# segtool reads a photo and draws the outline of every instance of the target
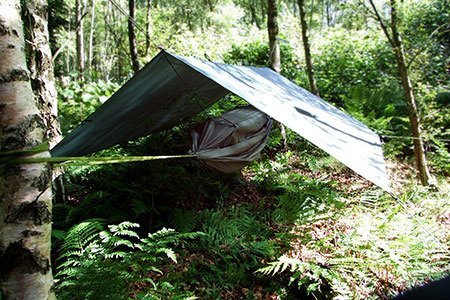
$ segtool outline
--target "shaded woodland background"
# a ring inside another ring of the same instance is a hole
[[[359,119],[384,137],[384,149],[394,190],[400,199],[394,199],[288,129],[274,128],[263,156],[238,174],[225,175],[212,172],[190,160],[160,161],[111,165],[68,166],[54,184],[52,256],[56,295],[61,299],[387,299],[415,285],[449,274],[450,210],[450,116],[449,65],[450,43],[449,2],[445,0],[407,0],[397,3],[397,26],[402,38],[407,67],[422,124],[423,144],[431,173],[438,187],[421,186],[416,176],[408,110],[394,51],[368,2],[356,0],[263,1],[259,0],[187,0],[173,1],[151,0],[48,0],[48,26],[58,100],[58,113],[62,136],[66,135],[99,106],[162,48],[175,53],[234,64],[277,67],[273,59],[273,43],[279,44],[281,74]],[[218,115],[246,102],[231,94],[186,124],[100,152],[99,156],[165,155],[186,153],[189,147],[188,129],[209,117]],[[311,64],[314,68],[314,90],[306,61],[300,17],[302,9],[308,30]],[[392,16],[389,3],[375,1],[379,14],[387,23]],[[274,8],[277,12],[277,29],[269,20]]]

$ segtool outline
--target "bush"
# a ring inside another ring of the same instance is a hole
[[[100,80],[96,82],[90,82],[82,84],[73,77],[69,77],[69,84],[65,87],[58,85],[58,100],[59,115],[62,133],[65,135],[75,128],[80,123],[91,114],[117,90],[120,86],[118,83],[106,82]]]

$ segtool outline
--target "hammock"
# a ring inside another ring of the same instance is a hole
[[[264,113],[249,106],[245,107],[237,108],[225,113],[219,117],[209,119],[195,127],[190,132],[192,143],[191,154],[195,154],[197,158],[207,167],[214,170],[225,173],[231,173],[239,170],[257,158],[265,145],[272,126],[272,119]]]

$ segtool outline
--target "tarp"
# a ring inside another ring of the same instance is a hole
[[[191,154],[195,154],[200,161],[209,168],[218,171],[225,173],[232,173],[238,171],[258,157],[265,145],[272,126],[272,120],[269,116],[250,106],[232,109],[219,117],[211,118],[195,127],[190,132],[192,143]]]
[[[95,112],[62,141],[51,150],[52,156],[76,156],[88,154],[124,142],[183,123],[190,117],[200,112],[230,92],[244,99],[257,108],[293,130],[346,165],[359,174],[389,192],[389,184],[379,136],[362,123],[268,68],[236,66],[205,61],[162,51]]]

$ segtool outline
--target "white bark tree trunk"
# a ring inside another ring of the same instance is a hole
[[[0,288],[2,299],[54,299],[52,274],[50,266],[51,207],[50,176],[50,169],[44,164],[30,164],[26,165],[0,165]],[[37,106],[30,82],[30,74],[27,68],[24,49],[24,36],[20,11],[21,7],[20,0],[0,0],[0,152],[29,149],[42,143],[45,138],[45,123]],[[40,156],[48,156],[49,152],[43,152]]]
[[[57,98],[57,93],[55,85],[51,51],[49,42],[48,21],[48,7],[47,0],[27,0],[23,10],[26,32],[25,37],[30,42],[26,43],[28,56],[28,66],[31,73],[31,78],[32,86],[37,102],[38,107],[42,114],[45,123],[46,135],[50,148],[56,145],[61,139],[61,133],[58,119]]]

